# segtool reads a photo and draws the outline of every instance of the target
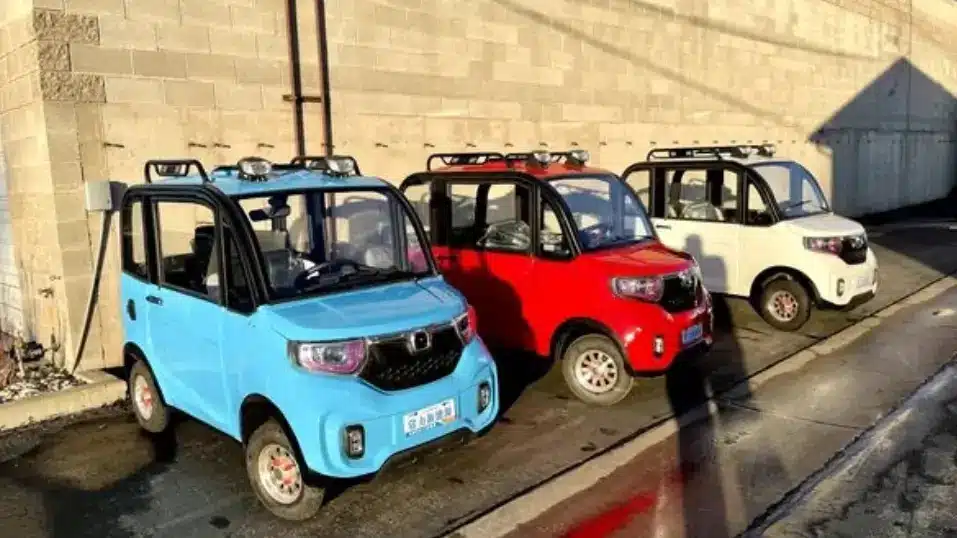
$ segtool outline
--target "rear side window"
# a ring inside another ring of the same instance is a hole
[[[416,184],[410,185],[403,190],[403,193],[412,206],[421,222],[426,233],[430,231],[430,223],[431,182]]]
[[[145,280],[149,278],[146,242],[146,236],[144,232],[144,223],[143,204],[142,200],[134,200],[123,208],[121,219],[122,237],[122,257],[123,271],[131,275]]]

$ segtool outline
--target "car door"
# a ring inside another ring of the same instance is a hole
[[[148,296],[150,334],[155,356],[153,360],[161,364],[168,376],[162,389],[168,403],[201,420],[221,429],[227,427],[226,414],[227,410],[221,356],[224,309],[221,302],[219,283],[224,279],[217,273],[221,227],[217,225],[217,212],[212,204],[198,198],[157,198],[152,205],[158,264],[158,285],[156,293]]]
[[[663,174],[661,181],[656,181],[654,185],[662,190],[657,210],[652,219],[661,241],[669,247],[688,252],[695,256],[700,266],[706,287],[715,292],[727,293],[737,288],[739,253],[739,234],[740,230],[736,197],[739,174],[718,162],[675,166],[658,165]]]

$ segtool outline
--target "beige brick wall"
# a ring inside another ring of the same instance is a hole
[[[591,150],[597,164],[619,171],[655,145],[772,141],[783,153],[803,160],[845,208],[874,208],[858,200],[858,192],[879,192],[892,202],[937,196],[954,180],[940,171],[953,166],[954,90],[957,86],[957,9],[948,0],[912,0],[875,0],[796,0],[772,3],[749,0],[553,0],[327,0],[335,151],[355,155],[364,171],[397,181],[422,167],[429,152],[583,147]],[[294,154],[291,105],[282,99],[290,88],[284,0],[6,0],[0,10],[0,131],[11,172],[15,230],[35,331],[44,343],[63,342],[63,354],[71,357],[90,284],[99,221],[83,211],[82,182],[109,179],[139,182],[144,159],[189,155],[210,163],[231,162],[251,153],[282,161]],[[121,338],[118,296],[118,257],[114,232],[97,317],[83,368],[118,363]],[[298,1],[304,93],[320,93],[314,1]],[[322,152],[321,106],[305,104],[308,151]],[[920,188],[902,187],[899,177],[931,177]],[[898,160],[877,167],[892,152]]]

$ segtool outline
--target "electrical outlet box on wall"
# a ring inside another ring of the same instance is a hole
[[[85,204],[87,211],[93,212],[110,211],[114,211],[119,209],[119,205],[126,190],[126,184],[114,181],[90,181],[85,183]]]

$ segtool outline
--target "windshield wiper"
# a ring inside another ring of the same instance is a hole
[[[809,199],[807,200],[803,200],[796,202],[792,202],[788,204],[781,207],[782,211],[785,211],[791,209],[797,208],[802,206],[813,202],[814,201]]]
[[[357,271],[346,273],[341,273],[320,276],[312,283],[300,290],[301,295],[312,291],[357,287],[364,284],[394,280],[409,277],[415,277],[414,273],[396,268],[377,268],[369,266],[362,266]]]

